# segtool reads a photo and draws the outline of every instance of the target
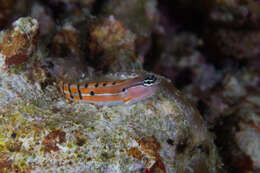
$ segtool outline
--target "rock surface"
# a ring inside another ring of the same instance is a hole
[[[55,82],[51,84],[45,84],[48,79],[47,73],[38,64],[39,57],[43,57],[43,53],[38,48],[29,61],[23,61],[26,65],[21,68],[21,64],[6,66],[6,57],[1,55],[0,92],[0,132],[0,172],[39,172],[43,170],[53,172],[181,172],[199,172],[212,173],[220,171],[221,163],[212,138],[198,112],[190,102],[165,78],[157,76],[160,81],[157,92],[151,97],[131,105],[124,104],[113,106],[98,106],[86,103],[67,100],[59,93]],[[128,78],[127,73],[117,73],[116,76],[122,78]],[[37,23],[35,19],[25,20],[29,24],[33,21]],[[1,45],[7,44],[5,39],[1,39]],[[36,25],[27,25],[29,31]],[[5,38],[8,32],[4,32],[3,37]],[[18,43],[14,41],[10,45]]]

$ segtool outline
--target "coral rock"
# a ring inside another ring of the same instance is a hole
[[[142,171],[151,173],[184,172],[194,171],[195,173],[199,173],[200,167],[206,172],[217,173],[221,163],[218,157],[212,138],[198,112],[172,85],[169,81],[158,76],[158,80],[161,81],[158,87],[158,91],[151,97],[137,103],[128,105],[104,106],[98,106],[82,102],[73,102],[65,100],[62,96],[54,92],[55,87],[51,90],[45,90],[44,96],[40,95],[33,90],[28,90],[28,95],[34,95],[33,99],[24,99],[22,104],[9,104],[14,102],[16,98],[1,102],[0,107],[1,112],[0,117],[0,147],[1,151],[0,164],[6,170],[10,172],[15,170],[19,172],[31,170],[37,172],[45,171],[86,172],[138,172]],[[18,82],[21,78],[17,78],[17,83],[15,83],[15,87],[20,88],[24,87]],[[14,87],[10,82],[10,86],[1,85],[0,90],[7,89],[4,87]],[[3,91],[3,95],[10,94]],[[57,95],[55,100],[52,95]],[[12,162],[8,161],[12,158]],[[123,76],[127,77],[125,73]]]
[[[70,24],[65,24],[61,30],[54,36],[52,44],[52,52],[54,55],[55,56],[61,57],[68,56],[72,56],[76,58],[79,58],[81,54],[79,46],[79,36],[77,30]]]
[[[116,20],[113,16],[111,16],[105,20],[103,24],[95,26],[93,30],[90,34],[92,40],[89,46],[90,50],[90,58],[97,64],[96,68],[103,71],[115,72],[122,71],[129,71],[135,69],[140,69],[140,64],[137,62],[135,54],[135,42],[136,38],[134,34],[130,31],[125,28],[120,21]]]
[[[26,17],[24,18],[20,18],[13,23],[11,28],[5,31],[0,47],[1,51],[0,52],[0,60],[2,65],[6,65],[7,66],[15,64],[20,64],[26,61],[29,57],[33,51],[35,47],[35,42],[37,37],[39,26],[37,20],[34,19],[30,17]]]
[[[252,58],[256,57],[260,55],[260,50],[258,46],[256,46],[260,44],[260,34],[259,30],[243,31],[239,31],[227,29],[219,29],[219,30],[211,32],[208,33],[207,36],[206,40],[210,40],[209,41],[213,48],[218,50],[218,53],[222,55],[229,56],[239,59],[248,58]]]

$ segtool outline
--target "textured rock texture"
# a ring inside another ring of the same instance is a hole
[[[41,50],[41,38],[35,37],[37,27],[37,20],[32,18],[19,18],[14,24],[23,21],[26,30],[22,27],[11,27],[2,33],[1,45],[0,102],[0,172],[39,172],[43,171],[58,172],[185,172],[203,172],[214,173],[220,170],[221,164],[213,140],[197,110],[167,79],[158,76],[159,86],[155,94],[151,97],[134,104],[123,104],[112,106],[99,106],[82,102],[71,101],[63,98],[56,86],[58,80],[54,79],[49,84],[50,76],[40,62],[46,58],[45,52]],[[5,53],[7,43],[14,48],[12,52],[20,55],[20,51],[29,58],[21,60],[16,57],[12,57],[16,63],[8,63],[9,56]],[[17,45],[18,41],[14,40],[10,42],[6,39],[12,32],[17,32],[27,39],[34,37],[35,41],[27,41]],[[130,73],[118,73],[107,75],[110,79],[126,79],[130,77]],[[115,42],[122,41],[112,35],[109,39]],[[94,29],[95,39],[100,37],[99,31]],[[77,55],[77,49],[68,46],[68,50],[75,50]],[[121,25],[115,22],[115,28]],[[132,44],[132,39],[125,42]],[[32,52],[30,47],[35,47]],[[55,41],[59,40],[57,35]],[[126,46],[122,46],[123,51]]]

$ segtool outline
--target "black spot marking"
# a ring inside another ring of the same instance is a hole
[[[105,87],[107,84],[108,83],[103,83],[103,87]]]
[[[125,92],[126,90],[126,88],[124,88],[123,87],[122,92]]]
[[[72,100],[74,98],[71,91],[70,86],[72,84],[68,84],[68,89],[70,97]]]
[[[95,85],[96,89],[99,85],[99,83],[96,83]]]
[[[80,89],[80,85],[78,83],[77,85],[77,89],[80,100],[82,99],[82,97]]]
[[[96,95],[95,94],[94,91],[90,91],[92,92],[88,93],[92,96]]]
[[[88,88],[88,83],[85,83],[85,88]]]

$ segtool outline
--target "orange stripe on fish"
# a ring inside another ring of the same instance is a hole
[[[72,84],[60,82],[59,87],[65,97],[71,99],[88,101],[88,102],[102,105],[111,104],[124,103],[128,103],[132,101],[137,101],[152,95],[156,91],[157,85],[156,77],[152,75],[148,75],[144,77],[139,77],[116,81],[98,82],[94,83]]]

